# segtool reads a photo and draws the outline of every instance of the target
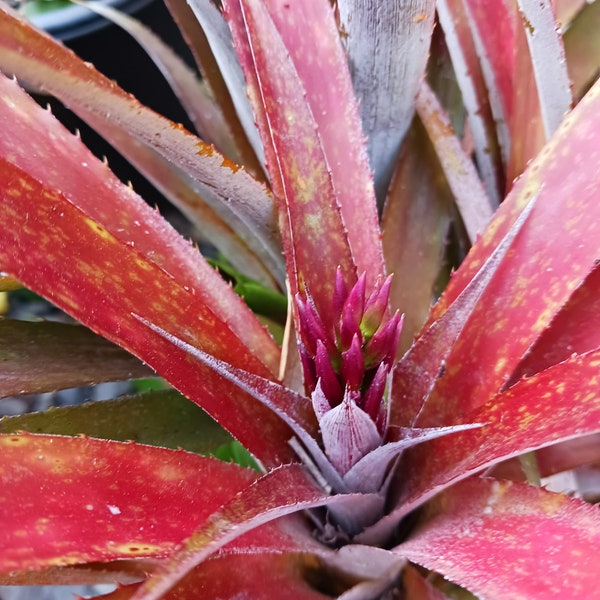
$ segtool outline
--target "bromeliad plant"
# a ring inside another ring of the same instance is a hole
[[[552,475],[598,465],[600,420],[600,237],[599,172],[600,84],[594,82],[598,61],[596,33],[600,3],[460,0],[345,1],[224,0],[222,12],[207,0],[167,0],[205,75],[201,83],[151,34],[124,16],[111,15],[143,42],[170,76],[203,141],[155,114],[50,38],[21,22],[8,8],[0,13],[0,68],[27,88],[55,95],[114,145],[198,226],[198,231],[228,258],[218,273],[152,209],[6,76],[0,80],[0,270],[50,300],[83,324],[143,360],[193,403],[167,391],[2,420],[0,439],[0,567],[2,584],[123,582],[108,598],[441,598],[471,593],[487,598],[592,598],[600,582],[595,566],[600,534],[598,509],[580,498],[541,487]],[[145,368],[75,325],[2,321],[2,395],[143,375]],[[289,299],[284,335],[279,345],[221,274],[239,283],[273,329],[282,292]],[[207,457],[231,437],[249,450],[259,471]],[[564,37],[555,26],[555,10],[565,25]],[[199,404],[224,430],[195,410]],[[446,275],[470,248],[458,271]]]

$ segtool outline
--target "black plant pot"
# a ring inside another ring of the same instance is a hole
[[[101,72],[152,109],[191,130],[191,124],[172,91],[160,72],[145,52],[130,35],[99,16],[98,20],[86,24],[90,28],[85,35],[69,36],[62,41],[84,60],[91,63]],[[51,101],[53,112],[71,131],[78,129],[85,144],[100,158],[106,156],[111,168],[122,181],[131,181],[136,191],[152,205],[158,205],[162,212],[172,214],[173,209],[153,187],[123,158],[103,139],[58,102]],[[132,15],[150,28],[179,54],[191,63],[188,49],[162,0],[108,0],[121,10],[138,7]],[[91,13],[80,7],[70,6],[63,10],[78,9]],[[48,99],[43,97],[42,104],[46,103]],[[79,32],[86,31],[79,26]]]
[[[38,0],[26,4],[23,10],[31,21],[57,38],[66,41],[83,36],[106,26],[108,21],[83,7],[65,2],[61,0]],[[105,0],[104,3],[129,14],[133,14],[152,0]]]

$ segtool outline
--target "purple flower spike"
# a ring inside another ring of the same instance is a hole
[[[359,391],[363,380],[365,369],[365,363],[361,344],[358,335],[355,334],[348,350],[342,353],[342,358],[341,371],[342,377],[349,389],[355,391]]]
[[[402,323],[399,313],[390,318],[388,303],[391,289],[391,276],[375,285],[367,297],[365,273],[361,275],[349,292],[340,270],[337,270],[332,303],[335,308],[334,321],[339,328],[328,333],[308,292],[304,298],[297,297],[300,326],[300,348],[307,393],[317,393],[316,400],[324,396],[331,410],[336,409],[344,402],[345,395],[350,394],[352,400],[381,435],[385,433],[387,418],[387,410],[383,401],[388,375],[395,359]],[[319,392],[315,392],[318,383]],[[323,403],[320,410],[325,410]]]
[[[317,383],[317,379],[314,360],[312,356],[302,342],[298,342],[298,346],[304,379],[305,390],[314,390]]]
[[[300,337],[309,352],[315,355],[317,347],[317,340],[321,340],[327,346],[330,351],[335,351],[335,344],[330,335],[328,335],[325,327],[309,298],[306,302],[303,300],[300,295],[296,295],[296,301],[300,323]]]

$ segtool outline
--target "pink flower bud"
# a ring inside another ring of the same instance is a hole
[[[388,306],[391,287],[392,276],[389,275],[380,287],[376,287],[370,295],[365,304],[364,314],[360,325],[363,336],[367,339],[373,335],[381,325],[388,312]]]
[[[314,363],[316,375],[321,384],[322,389],[331,404],[336,405],[341,402],[343,395],[343,388],[340,383],[337,375],[332,365],[329,353],[322,341],[318,339],[317,344],[317,350]]]
[[[363,380],[365,369],[364,357],[359,337],[355,334],[350,345],[349,349],[342,353],[341,375],[347,386],[350,390],[359,391]]]
[[[342,310],[340,322],[340,343],[342,351],[346,351],[349,347],[355,334],[359,334],[362,340],[362,335],[360,332],[360,324],[363,317],[365,300],[366,282],[366,275],[363,273],[350,291],[347,297]]]
[[[331,462],[338,472],[343,475],[366,454],[378,447],[381,443],[382,439],[374,423],[368,415],[358,407],[352,393],[347,390],[341,404],[327,412],[319,421],[321,430],[324,449]]]
[[[362,400],[361,408],[370,416],[373,421],[377,422],[382,404],[383,397],[389,372],[389,367],[382,362],[379,366],[371,383],[364,394]]]

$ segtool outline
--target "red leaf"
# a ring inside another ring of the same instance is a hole
[[[146,582],[142,585],[135,596],[135,600],[157,600],[193,569],[226,544],[244,533],[273,520],[302,510],[335,502],[335,497],[329,496],[315,484],[303,467],[297,464],[290,464],[271,471],[241,492],[231,501],[215,512],[198,528],[177,553]]]
[[[230,600],[245,598],[256,600],[272,600],[275,595],[278,600],[326,600],[332,597],[321,593],[311,585],[311,576],[318,581],[320,573],[318,559],[310,555],[286,553],[227,554],[207,560],[192,571],[171,590],[161,597],[165,600],[188,600],[195,598]],[[109,594],[98,597],[104,600],[130,600],[141,586],[131,585]]]
[[[438,381],[435,395],[429,399],[422,425],[429,426],[429,418],[445,424],[457,410],[465,413],[484,402],[507,382],[524,354],[570,298],[573,292],[590,273],[600,253],[600,205],[597,201],[600,177],[594,166],[600,158],[600,149],[593,133],[600,125],[600,83],[598,83],[566,119],[563,125],[542,153],[529,167],[500,208],[492,222],[450,282],[444,294],[432,312],[431,320],[440,316],[464,288],[506,233],[526,204],[536,195],[537,201],[530,217],[482,296],[446,363],[446,375]],[[563,161],[564,152],[581,161],[581,165]]]
[[[407,541],[396,548],[396,552],[425,567],[437,571],[450,580],[483,597],[504,600],[519,598],[542,600],[596,597],[598,588],[597,555],[596,551],[600,544],[600,516],[598,509],[568,497],[525,485],[488,479],[472,478],[443,493],[429,506],[424,522]]]
[[[218,244],[223,243],[225,253],[230,245],[241,251],[240,270],[272,286],[276,280],[283,289],[285,276],[271,202],[265,187],[180,126],[165,119],[144,106],[63,46],[10,15],[4,3],[0,8],[0,67],[5,73],[14,74],[32,88],[53,94],[103,136],[201,228],[203,233]],[[63,148],[64,134],[51,145],[55,154],[54,166],[68,164],[70,147]],[[22,152],[45,131],[42,116],[34,120],[35,133],[21,141]],[[89,176],[78,161],[69,172],[70,176],[59,180],[64,189],[73,178],[84,179]],[[45,169],[48,161],[34,160],[36,155],[30,153],[30,173],[37,167],[48,177],[53,173]],[[236,254],[228,256],[234,263],[240,257]],[[12,131],[12,127],[2,127],[3,132]],[[254,268],[250,274],[244,268],[248,266]],[[234,323],[237,309],[231,318]]]
[[[374,197],[363,140],[345,59],[329,3],[321,1],[290,3],[274,0],[265,4],[230,0],[225,5],[239,55],[250,87],[250,91],[266,151],[272,186],[279,203],[280,217],[293,294],[306,287],[315,301],[319,313],[328,325],[332,322],[331,308],[336,270],[340,265],[348,288],[356,282],[356,271],[368,273],[370,286],[384,272]]]
[[[133,254],[164,272],[163,278],[174,279],[193,296],[198,297],[185,308],[193,312],[192,306],[202,303],[213,317],[205,319],[209,324],[215,317],[228,323],[235,333],[274,373],[278,369],[279,349],[251,312],[202,258],[192,246],[177,234],[173,228],[130,189],[119,182],[104,164],[93,156],[80,141],[61,126],[49,112],[43,110],[14,83],[0,75],[0,88],[4,100],[0,105],[0,156],[51,190],[58,190],[71,203],[82,211],[92,222],[81,230],[87,234],[93,232],[94,224],[109,231],[120,244],[130,246]],[[60,251],[61,241],[41,235],[47,230],[42,220],[32,247],[46,244],[52,248],[52,254]],[[16,244],[24,246],[27,232],[31,235],[31,228],[19,232],[18,221],[8,220],[6,226],[14,236],[23,233],[23,241]],[[142,275],[145,269],[137,265],[138,281],[132,276],[121,285],[135,288],[151,274]],[[112,256],[112,261],[102,267],[115,273],[115,278],[122,277],[126,270],[116,273],[115,265],[120,263]],[[222,350],[231,357],[230,342]],[[60,212],[57,205],[51,209],[52,213]],[[41,271],[46,260],[39,258]],[[114,294],[123,294],[123,289],[116,289]],[[70,264],[72,259],[67,257],[64,264]],[[5,270],[10,270],[7,260]]]
[[[451,436],[439,438],[415,448],[407,454],[402,473],[403,483],[402,499],[399,503],[400,511],[406,513],[440,490],[465,477],[503,460],[537,448],[600,431],[600,350],[582,356],[578,356],[518,383],[503,394],[499,394],[478,410],[462,418],[467,423],[488,423],[483,427],[455,433]]]
[[[269,465],[285,462],[295,456],[287,444],[291,432],[276,416],[207,367],[197,363],[191,368],[189,355],[149,329],[133,316],[139,314],[151,322],[162,324],[168,329],[207,351],[267,377],[272,377],[250,350],[244,347],[223,321],[203,302],[202,289],[177,281],[161,267],[141,253],[135,241],[125,241],[83,213],[59,194],[43,186],[12,165],[0,160],[0,190],[4,199],[0,219],[4,233],[0,238],[0,264],[33,290],[43,294],[95,331],[116,342],[149,364],[194,402],[198,403],[260,459]],[[156,251],[146,248],[151,257],[170,251],[173,258],[179,245],[189,248],[173,233],[172,246],[167,246],[158,235]],[[154,240],[152,221],[131,226]]]
[[[521,377],[530,376],[548,367],[568,359],[572,354],[580,354],[600,348],[600,321],[597,317],[600,312],[600,266],[596,266],[581,285],[574,291],[572,296],[539,337],[525,355],[508,383],[509,385],[515,382]]]
[[[89,562],[148,556],[163,556],[169,553],[216,509],[249,483],[257,473],[236,466],[182,451],[93,439],[27,434],[0,434],[0,503],[0,570],[10,572]]]

